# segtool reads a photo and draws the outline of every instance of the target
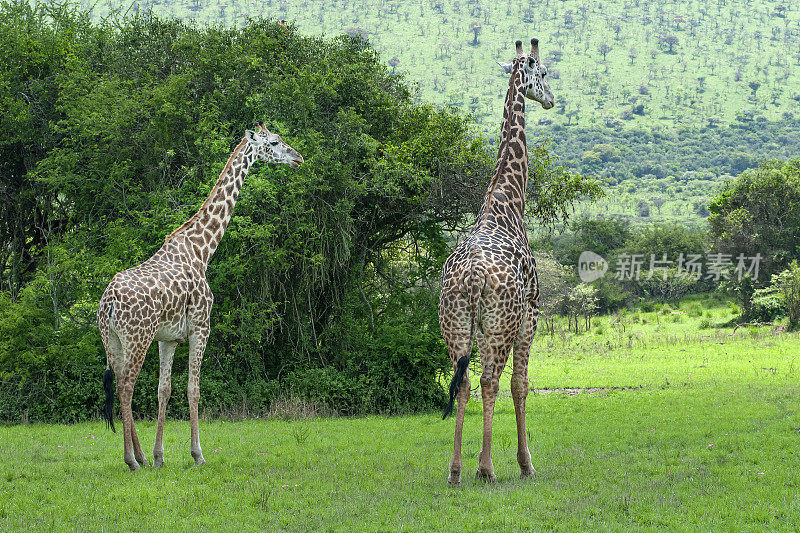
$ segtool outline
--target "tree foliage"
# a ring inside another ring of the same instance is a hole
[[[792,260],[800,258],[800,160],[785,162],[775,160],[763,163],[758,169],[744,172],[735,179],[727,183],[720,193],[710,202],[708,223],[710,228],[712,245],[715,251],[735,255],[742,254],[752,257],[761,254],[759,278],[766,281],[773,274],[786,269]]]
[[[492,154],[466,115],[418,103],[408,84],[392,74],[362,37],[310,38],[298,34],[295,27],[267,19],[249,19],[238,28],[206,27],[145,13],[94,21],[75,5],[14,2],[0,4],[0,150],[2,157],[0,220],[0,417],[72,420],[94,416],[100,395],[99,380],[106,362],[93,320],[98,298],[114,273],[139,263],[157,250],[163,238],[201,205],[231,151],[255,120],[265,120],[307,159],[298,170],[260,164],[250,171],[230,225],[206,273],[216,297],[202,377],[203,405],[210,412],[228,411],[241,404],[263,408],[278,394],[303,395],[343,412],[415,410],[437,407],[444,397],[436,374],[450,367],[436,321],[437,280],[451,231],[476,211],[493,166]],[[554,201],[544,189],[532,208],[544,218],[569,214],[564,209],[586,190],[586,184],[566,182],[553,170],[531,183],[561,184]],[[158,361],[153,347],[135,388],[134,409],[142,414],[155,411]],[[186,381],[186,353],[178,348],[172,382]],[[176,394],[170,412],[185,414],[186,399]]]

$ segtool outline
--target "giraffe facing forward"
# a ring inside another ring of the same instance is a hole
[[[246,131],[245,136],[234,150],[210,194],[197,213],[167,237],[161,248],[145,262],[115,275],[100,300],[98,311],[98,322],[101,338],[107,354],[107,368],[102,379],[106,395],[104,414],[113,431],[113,379],[117,378],[117,391],[121,404],[124,447],[124,460],[132,472],[148,464],[139,442],[132,415],[131,402],[134,386],[150,344],[155,340],[159,343],[160,366],[158,392],[159,409],[154,455],[154,466],[163,466],[163,428],[167,404],[171,394],[171,368],[177,343],[189,342],[188,396],[191,430],[191,453],[197,465],[204,464],[199,438],[198,415],[200,366],[210,331],[210,318],[213,296],[205,277],[207,266],[228,225],[244,179],[251,165],[257,160],[286,164],[296,169],[304,160],[300,154],[258,122],[256,131]]]
[[[464,413],[470,390],[468,364],[473,342],[477,341],[482,367],[480,380],[483,405],[483,438],[476,477],[496,482],[491,455],[492,417],[501,374],[513,347],[513,368],[511,387],[516,417],[518,444],[517,458],[523,478],[534,475],[525,427],[525,403],[528,392],[527,370],[530,346],[537,326],[539,289],[535,264],[524,224],[525,197],[528,177],[528,159],[525,128],[525,97],[538,101],[545,110],[554,107],[553,95],[546,80],[546,70],[539,58],[538,40],[532,39],[530,55],[524,55],[521,41],[516,42],[517,57],[510,63],[500,65],[511,77],[505,101],[497,163],[481,209],[471,232],[446,260],[443,270],[439,309],[440,328],[454,366],[454,374],[450,387],[450,400],[443,417],[450,415],[457,397],[455,439],[448,480],[452,484],[460,484],[462,467],[461,448]]]

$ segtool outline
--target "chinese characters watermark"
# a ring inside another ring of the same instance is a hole
[[[753,256],[716,253],[709,254],[705,257],[701,254],[681,254],[670,259],[666,253],[659,255],[653,254],[619,253],[616,258],[613,279],[620,280],[634,280],[660,278],[666,281],[672,272],[674,276],[692,281],[711,280],[716,282],[734,279],[741,281],[743,277],[748,275],[757,280],[762,257],[760,252]],[[591,251],[585,251],[579,256],[578,271],[581,281],[588,283],[604,277],[609,268],[609,262],[601,256]]]

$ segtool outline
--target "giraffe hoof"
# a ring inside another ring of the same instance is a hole
[[[130,472],[134,472],[140,469],[140,465],[135,461],[133,462],[128,464],[130,471]]]
[[[535,477],[536,473],[535,471],[532,467],[528,470],[522,470],[520,476],[521,479],[527,479]]]
[[[201,466],[205,464],[206,462],[204,458],[202,457],[200,457],[195,459],[195,466]]]
[[[489,471],[483,471],[479,469],[476,473],[476,481],[483,481],[489,483],[497,483],[497,477],[493,472]]]
[[[461,477],[460,472],[456,473],[451,471],[448,477],[448,484],[451,486],[460,486],[461,484]]]
[[[153,467],[155,468],[159,468],[163,467],[164,463],[163,458],[159,457],[158,458],[154,458]]]
[[[149,465],[149,463],[146,458],[142,458],[139,462],[141,467],[148,467]]]

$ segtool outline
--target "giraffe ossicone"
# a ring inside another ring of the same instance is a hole
[[[444,263],[439,308],[440,327],[454,368],[454,375],[450,387],[450,399],[444,413],[445,419],[451,412],[456,401],[456,422],[453,453],[449,468],[448,483],[460,484],[462,466],[461,445],[465,409],[470,390],[468,364],[473,344],[477,341],[482,370],[480,380],[483,405],[483,438],[476,478],[496,481],[491,455],[491,441],[493,410],[499,387],[499,378],[513,349],[511,389],[515,410],[518,441],[517,457],[522,477],[534,476],[525,425],[525,403],[529,388],[527,374],[530,347],[537,327],[539,290],[535,263],[528,239],[524,219],[528,170],[528,159],[525,128],[525,98],[536,100],[545,110],[554,107],[553,95],[546,80],[546,70],[539,57],[538,40],[532,38],[530,54],[524,54],[521,41],[516,42],[517,56],[510,64],[499,64],[511,76],[505,101],[497,163],[474,227]]]
[[[229,223],[246,174],[255,161],[275,162],[296,168],[304,161],[303,157],[276,134],[269,131],[262,122],[256,122],[256,131],[248,130],[231,155],[208,197],[197,212],[167,237],[159,250],[143,263],[115,275],[99,301],[98,322],[101,338],[107,354],[107,367],[102,379],[106,397],[103,413],[113,431],[114,377],[121,406],[125,462],[132,471],[148,464],[139,442],[131,410],[133,390],[147,351],[153,341],[158,341],[160,362],[158,391],[159,409],[154,455],[154,466],[163,466],[163,429],[167,404],[171,394],[171,371],[176,344],[189,342],[189,372],[187,394],[189,403],[191,434],[191,453],[197,465],[205,463],[199,440],[198,412],[200,367],[210,331],[210,318],[213,296],[205,276],[207,266]]]

